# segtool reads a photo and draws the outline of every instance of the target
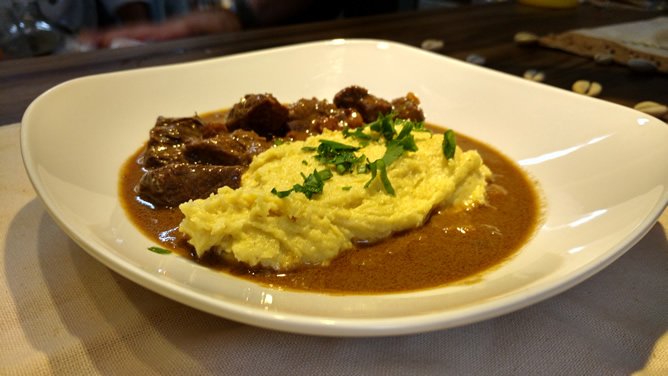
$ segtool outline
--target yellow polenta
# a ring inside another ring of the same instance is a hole
[[[491,173],[475,150],[464,152],[458,148],[453,159],[446,159],[442,150],[443,135],[413,132],[418,148],[416,152],[407,152],[388,167],[387,174],[397,196],[387,194],[378,176],[366,189],[371,174],[354,172],[341,175],[333,170],[333,177],[325,181],[323,192],[308,199],[304,194],[296,192],[282,198],[270,192],[274,188],[281,192],[304,182],[303,177],[323,168],[314,157],[315,152],[302,150],[303,146],[318,147],[320,138],[358,147],[360,143],[353,138],[346,138],[339,132],[325,131],[322,135],[313,136],[304,141],[287,143],[274,147],[255,157],[242,179],[241,187],[235,190],[223,187],[206,199],[192,200],[179,206],[185,217],[180,226],[180,231],[186,233],[199,256],[208,250],[231,253],[236,259],[249,265],[275,269],[285,269],[304,264],[326,264],[341,251],[350,248],[355,240],[378,241],[393,233],[421,226],[433,208],[443,205],[464,205],[485,202],[487,180]],[[372,142],[355,153],[364,154],[371,161],[381,158],[387,150],[382,136],[380,142]]]

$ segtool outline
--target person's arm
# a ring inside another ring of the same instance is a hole
[[[192,36],[242,30],[243,26],[238,16],[231,11],[221,8],[208,11],[195,11],[187,15],[170,19],[160,24],[139,24],[107,30],[81,33],[79,39],[81,43],[89,44],[101,48],[108,48],[114,39],[126,38],[142,41],[160,41],[183,38]],[[282,21],[304,10],[307,6],[312,4],[315,0],[243,0],[250,9],[254,20],[254,26],[269,26]]]
[[[153,42],[177,39],[200,35],[236,31],[241,30],[241,25],[235,14],[222,9],[214,11],[197,11],[187,15],[173,18],[159,24],[143,23],[97,31],[84,31],[80,33],[79,38],[80,43],[100,48],[109,48],[113,41],[119,39],[128,39]]]

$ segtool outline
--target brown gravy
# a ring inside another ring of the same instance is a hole
[[[239,265],[229,265],[212,258],[197,259],[192,249],[178,230],[178,226],[183,216],[178,209],[153,209],[138,198],[135,189],[144,171],[139,161],[143,148],[130,157],[122,169],[120,181],[120,196],[126,211],[135,224],[149,237],[168,249],[194,261],[233,275],[275,288],[341,294],[359,294],[400,292],[432,288],[463,280],[494,267],[505,261],[529,239],[539,222],[540,205],[534,185],[517,165],[489,146],[458,134],[456,143],[463,149],[477,149],[494,175],[494,181],[489,187],[489,205],[455,213],[434,213],[425,225],[409,232],[396,234],[385,241],[371,245],[358,244],[356,248],[343,252],[327,266],[310,266],[289,272],[254,271]]]

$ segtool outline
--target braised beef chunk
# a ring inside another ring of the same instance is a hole
[[[322,133],[323,129],[340,130],[346,127],[355,128],[364,125],[362,117],[356,110],[347,108],[338,108],[332,103],[326,100],[309,99],[304,98],[289,106],[288,127],[291,131],[304,132],[314,134],[318,134]]]
[[[397,98],[392,101],[393,108],[397,118],[402,119],[420,122],[424,121],[425,119],[423,112],[419,105],[420,105],[420,100],[411,91],[404,97]]]
[[[139,195],[144,199],[158,206],[174,207],[190,199],[205,198],[214,193],[221,187],[228,186],[234,189],[239,188],[242,174],[247,168],[243,166],[224,166],[178,163],[174,163],[148,171],[142,177],[139,184]]]
[[[346,127],[355,128],[376,120],[379,113],[387,114],[394,110],[398,118],[419,121],[424,121],[419,99],[412,93],[389,102],[368,93],[367,89],[357,86],[350,86],[337,93],[333,102],[313,98],[300,100],[287,107],[281,104],[271,94],[248,94],[225,114],[207,119],[207,123],[198,117],[178,118],[159,118],[150,132],[150,138],[143,155],[144,166],[148,170],[139,183],[139,192],[141,197],[157,206],[175,206],[190,199],[205,198],[222,186],[238,188],[242,174],[255,156],[272,147],[275,140],[279,138],[286,142],[305,139],[312,134],[320,134],[325,129],[340,130]]]
[[[211,121],[206,123],[202,129],[202,134],[204,138],[214,137],[215,136],[222,133],[228,133],[227,126],[223,123],[215,121]]]
[[[256,132],[239,129],[229,133],[220,133],[213,137],[199,140],[191,143],[186,146],[184,153],[187,159],[192,163],[196,163],[216,165],[249,165],[255,155],[257,155],[271,147],[273,143],[266,140],[266,138],[258,136]]]
[[[150,137],[144,155],[144,165],[149,168],[159,167],[172,163],[184,162],[185,158],[183,154],[183,150],[186,144],[202,137],[202,128],[204,125],[201,119],[197,117],[179,118],[166,118],[160,117],[150,132]]]
[[[390,113],[392,109],[392,103],[368,93],[367,89],[357,86],[350,86],[338,92],[334,98],[334,104],[340,108],[348,108],[357,110],[362,116],[363,120],[367,123],[375,121],[380,113],[384,115]]]
[[[248,94],[241,101],[233,106],[227,114],[224,120],[225,125],[229,131],[240,129],[251,130],[262,136],[267,136],[280,135],[285,132],[285,125],[288,118],[288,109],[277,101],[271,94]]]

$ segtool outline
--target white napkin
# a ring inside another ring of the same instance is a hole
[[[602,27],[575,30],[574,32],[589,37],[603,39],[618,43],[630,49],[662,57],[668,58],[668,17],[660,17],[651,20],[619,24]]]
[[[602,27],[577,29],[558,34],[550,34],[541,38],[539,42],[544,46],[559,49],[583,56],[593,57],[599,62],[616,62],[637,70],[654,71],[668,73],[668,17],[660,17],[649,20],[617,24]]]

